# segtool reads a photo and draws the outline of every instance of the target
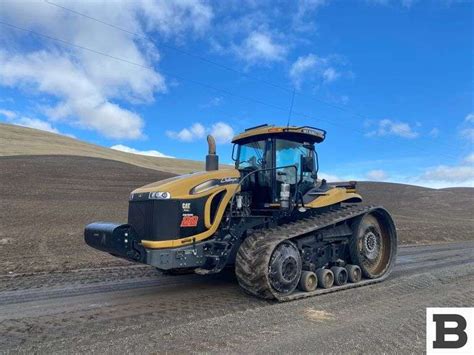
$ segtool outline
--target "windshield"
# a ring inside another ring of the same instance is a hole
[[[236,165],[238,169],[253,168],[264,168],[265,162],[265,150],[266,142],[263,140],[259,141],[256,141],[241,145],[239,151],[239,156],[237,160]]]

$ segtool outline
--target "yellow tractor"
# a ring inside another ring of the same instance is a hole
[[[227,266],[234,267],[237,280],[242,288],[255,296],[284,301],[380,282],[388,276],[394,264],[397,250],[397,236],[393,220],[385,208],[360,204],[362,198],[356,191],[356,182],[330,184],[318,178],[319,165],[315,145],[325,139],[326,131],[312,127],[278,126],[263,125],[247,129],[233,139],[234,146],[232,157],[235,162],[235,169],[219,168],[214,139],[208,135],[209,152],[206,158],[206,171],[170,178],[138,188],[131,193],[129,200],[128,224],[98,222],[90,224],[85,228],[85,242],[97,249],[128,260],[151,265],[168,273],[195,272],[199,274],[219,273]]]

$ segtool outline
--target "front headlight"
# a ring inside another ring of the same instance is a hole
[[[171,198],[171,194],[168,192],[150,192],[148,198],[151,199],[169,199]]]

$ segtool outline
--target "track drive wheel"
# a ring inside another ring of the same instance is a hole
[[[318,282],[318,281],[317,277],[315,273],[310,271],[303,271],[300,279],[299,286],[299,287],[302,291],[309,292],[316,290]]]
[[[397,243],[397,239],[395,227],[393,221],[388,212],[383,209],[376,209],[358,219],[352,226],[353,234],[349,244],[349,249],[352,263],[360,267],[363,276],[370,279],[379,278],[388,274],[392,268],[396,257]]]

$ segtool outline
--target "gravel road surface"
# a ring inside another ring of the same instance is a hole
[[[0,352],[7,351],[50,353],[90,352],[95,353],[138,353],[175,352],[296,353],[301,352],[324,353],[396,353],[423,352],[425,348],[425,309],[429,306],[472,306],[474,286],[474,242],[406,247],[400,248],[396,266],[390,278],[383,283],[287,303],[277,303],[256,299],[243,293],[238,286],[231,270],[222,274],[204,277],[196,275],[164,276],[148,266],[113,267],[50,273],[18,274],[0,277]]]

